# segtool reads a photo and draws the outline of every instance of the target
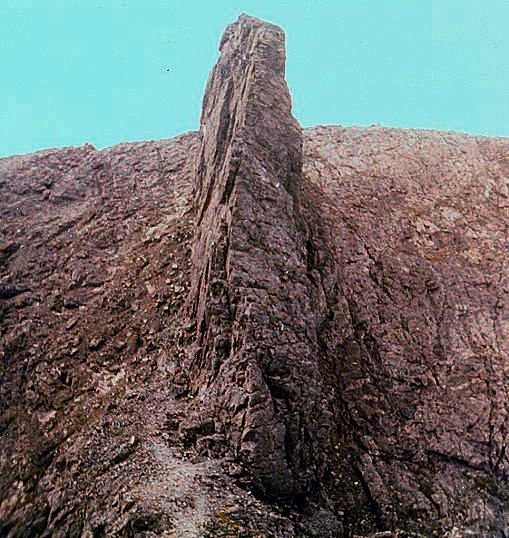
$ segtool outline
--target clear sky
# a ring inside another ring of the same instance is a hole
[[[303,126],[320,124],[369,125],[378,123],[390,126],[455,130],[478,134],[509,136],[509,0],[75,0],[0,0],[0,157],[44,148],[90,143],[100,148],[123,141],[168,138],[198,127],[202,96],[209,71],[218,57],[217,46],[224,27],[244,12],[279,24],[287,33],[287,78],[293,98],[295,115]]]

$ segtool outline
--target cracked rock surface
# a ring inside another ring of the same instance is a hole
[[[324,463],[321,452],[327,443],[330,420],[322,379],[316,359],[317,319],[312,307],[313,283],[308,274],[306,264],[305,227],[297,208],[302,165],[302,132],[291,114],[291,102],[284,78],[284,39],[280,28],[243,16],[237,24],[227,29],[221,43],[221,58],[212,73],[207,87],[201,123],[201,148],[196,180],[198,216],[193,258],[190,321],[196,325],[196,351],[190,366],[200,398],[221,420],[228,444],[249,469],[255,490],[262,496],[283,500],[291,500],[308,489],[320,478]]]
[[[330,390],[334,395],[334,414],[338,428],[338,466],[353,469],[376,524],[391,527],[397,521],[430,532],[424,521],[435,521],[437,530],[457,527],[479,534],[497,528],[507,532],[508,515],[508,336],[508,202],[509,142],[501,139],[474,138],[452,133],[374,128],[319,127],[305,131],[303,184],[306,220],[311,226],[315,265],[326,298],[319,338],[328,360]]]
[[[280,28],[245,15],[226,29],[220,44],[221,55],[206,88],[199,132],[164,141],[122,144],[99,152],[89,145],[0,159],[0,536],[20,536],[226,536],[388,536],[497,537],[509,535],[509,304],[509,140],[433,131],[325,126],[302,130],[291,114],[291,99],[285,80],[284,34]]]

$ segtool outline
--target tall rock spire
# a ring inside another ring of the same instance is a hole
[[[201,146],[196,176],[197,228],[193,258],[193,276],[188,315],[196,322],[198,346],[190,365],[202,401],[213,409],[231,447],[249,471],[254,489],[266,497],[290,499],[308,489],[320,475],[324,466],[322,455],[328,439],[327,407],[315,353],[316,329],[311,306],[313,286],[308,276],[305,226],[301,223],[295,207],[301,174],[302,140],[301,129],[291,113],[291,98],[284,78],[285,58],[284,34],[281,29],[243,14],[237,21],[226,29],[220,44],[221,56],[210,76],[204,99],[200,130]]]

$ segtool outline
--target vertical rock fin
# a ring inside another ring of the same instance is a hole
[[[201,146],[196,179],[196,201],[200,217],[196,233],[193,256],[193,275],[189,309],[196,322],[197,351],[189,366],[200,392],[200,399],[215,412],[230,445],[249,470],[254,488],[260,495],[278,499],[290,499],[308,490],[323,470],[322,450],[314,450],[314,442],[324,445],[327,434],[326,409],[314,348],[316,339],[315,322],[310,304],[311,286],[306,273],[305,226],[300,223],[296,207],[302,163],[302,132],[291,112],[291,98],[284,78],[285,60],[284,34],[280,28],[243,14],[237,22],[227,28],[220,44],[221,55],[208,80],[201,120]]]

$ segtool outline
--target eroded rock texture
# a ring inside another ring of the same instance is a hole
[[[303,204],[315,251],[314,261],[327,299],[319,338],[328,360],[330,390],[334,392],[334,415],[339,426],[338,463],[340,470],[347,460],[357,476],[376,523],[390,527],[397,524],[430,532],[434,525],[418,524],[427,520],[436,521],[436,528],[471,529],[477,536],[491,527],[507,533],[508,505],[508,308],[508,141],[469,137],[461,134],[373,128],[320,127],[305,131]]]
[[[207,84],[200,130],[169,141],[124,144],[100,152],[89,146],[52,150],[0,160],[1,223],[0,242],[0,535],[5,536],[464,536],[509,537],[508,364],[508,227],[509,141],[448,133],[383,128],[323,127],[301,130],[291,113],[291,101],[284,77],[284,37],[280,28],[243,15],[223,35],[220,58]]]
[[[201,151],[197,174],[197,231],[193,256],[194,267],[190,317],[197,327],[197,351],[191,366],[200,397],[222,422],[228,441],[250,471],[256,490],[264,496],[290,500],[318,480],[324,463],[322,452],[330,425],[315,352],[317,328],[312,306],[313,284],[307,273],[305,237],[296,207],[302,166],[302,133],[291,113],[291,102],[284,78],[285,55],[283,34],[280,29],[244,15],[226,31],[221,42],[221,58],[213,70],[207,86],[201,123]]]

